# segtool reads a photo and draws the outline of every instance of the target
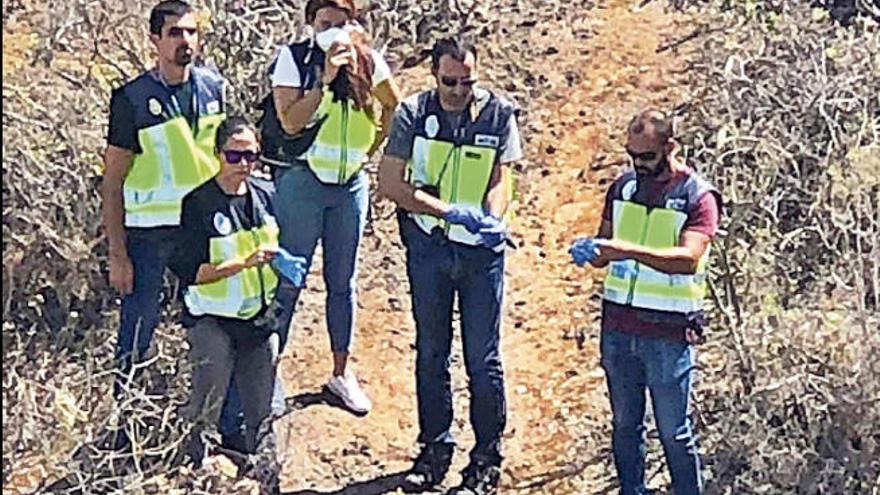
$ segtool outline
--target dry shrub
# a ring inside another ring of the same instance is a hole
[[[785,1],[740,3],[713,2],[702,15],[704,32],[720,27],[724,32],[704,39],[690,71],[693,85],[701,90],[686,114],[683,129],[688,157],[721,186],[726,199],[726,230],[718,242],[712,287],[717,325],[704,360],[708,375],[702,385],[699,412],[710,469],[713,493],[876,493],[880,477],[880,291],[880,29],[868,14],[851,20],[846,28],[830,18],[831,10]]]

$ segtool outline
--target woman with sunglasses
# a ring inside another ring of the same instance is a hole
[[[308,0],[305,10],[306,18],[316,33],[314,38],[281,48],[271,70],[272,96],[265,101],[262,130],[265,147],[262,160],[272,166],[279,198],[278,209],[282,245],[294,255],[306,257],[310,264],[319,238],[324,249],[323,274],[327,289],[326,317],[333,357],[333,370],[327,388],[355,413],[366,414],[373,406],[347,365],[355,322],[357,254],[366,220],[369,198],[368,176],[363,169],[364,164],[383,141],[399,97],[387,63],[370,45],[370,39],[357,22],[358,12],[353,0]],[[300,291],[282,287],[278,296],[294,308]],[[282,331],[282,349],[287,338]],[[374,109],[381,106],[381,115]]]
[[[279,278],[270,263],[275,257],[289,259],[285,253],[278,254],[278,228],[273,209],[270,183],[250,177],[260,153],[256,130],[243,118],[233,116],[218,126],[215,145],[221,167],[218,175],[185,197],[178,248],[172,266],[186,288],[184,295],[185,307],[184,323],[187,327],[193,368],[191,397],[185,415],[196,424],[186,452],[198,463],[205,453],[201,432],[217,424],[228,387],[234,374],[245,422],[244,451],[254,453],[259,445],[273,445],[265,438],[271,438],[271,426],[260,428],[270,413],[275,377],[275,357],[277,350],[278,319],[269,314],[278,312],[275,296]],[[305,274],[305,259],[292,269]],[[291,274],[289,263],[284,274]]]

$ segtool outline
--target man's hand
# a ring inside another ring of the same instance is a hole
[[[507,229],[502,220],[490,215],[486,215],[482,222],[482,227],[476,232],[480,235],[482,244],[487,247],[492,248],[504,242],[507,237]]]
[[[572,260],[577,266],[582,267],[587,263],[592,263],[599,255],[597,243],[593,238],[582,237],[575,240],[568,252],[572,255]]]
[[[595,244],[598,249],[598,259],[606,261],[606,262],[623,260],[631,256],[631,251],[630,247],[632,246],[629,242],[616,239],[595,239]]]
[[[134,274],[133,266],[127,252],[123,252],[111,254],[109,258],[109,284],[125,296],[133,292]]]
[[[449,210],[442,218],[450,223],[462,225],[472,234],[478,234],[481,228],[490,227],[485,221],[486,214],[480,210],[472,207],[452,206]]]
[[[706,340],[703,334],[692,328],[686,328],[685,333],[686,341],[692,345],[697,345],[705,343]]]

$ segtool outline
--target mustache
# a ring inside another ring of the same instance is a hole
[[[634,169],[637,175],[645,177],[651,177],[659,175],[663,171],[663,167],[658,165],[658,166],[652,169],[650,168],[639,166],[634,166]]]

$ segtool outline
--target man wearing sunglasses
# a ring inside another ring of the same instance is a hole
[[[198,50],[197,17],[190,5],[180,0],[165,0],[151,10],[149,22],[150,38],[157,55],[157,66],[113,91],[110,103],[110,119],[102,187],[102,215],[109,246],[109,282],[123,297],[116,352],[122,372],[115,388],[118,396],[124,388],[134,364],[145,359],[160,313],[161,290],[164,270],[173,250],[173,242],[180,222],[181,202],[185,195],[215,175],[220,167],[212,148],[216,129],[224,117],[224,80],[213,70],[192,64]],[[127,443],[124,435],[119,435],[116,442],[118,448]]]
[[[613,449],[622,495],[647,494],[645,483],[645,392],[650,391],[656,421],[672,480],[673,490],[677,495],[701,494],[702,483],[696,437],[689,413],[695,358],[693,346],[702,340],[703,301],[706,290],[706,272],[710,243],[718,228],[721,205],[720,192],[676,158],[671,118],[656,110],[646,110],[635,117],[629,125],[626,149],[632,160],[633,170],[625,173],[613,183],[607,195],[603,218],[597,237],[577,239],[570,250],[574,262],[580,266],[588,262],[597,267],[610,266],[604,287],[602,313],[601,358],[608,384],[613,415]]]
[[[502,220],[510,199],[509,167],[523,157],[513,104],[490,91],[476,86],[476,51],[473,45],[455,38],[437,41],[432,50],[432,70],[438,85],[435,89],[409,97],[398,107],[379,174],[380,192],[398,204],[401,234],[407,250],[407,263],[417,335],[416,377],[421,451],[406,481],[413,489],[424,490],[441,482],[448,470],[455,445],[450,430],[453,414],[449,367],[454,298],[457,293],[463,344],[471,398],[470,415],[476,438],[461,484],[449,493],[496,493],[502,460],[501,437],[507,420],[502,366],[499,348],[503,284],[505,227]]]

